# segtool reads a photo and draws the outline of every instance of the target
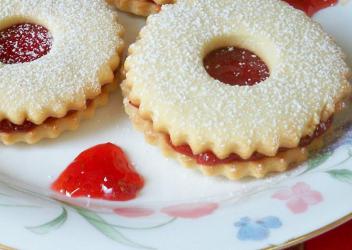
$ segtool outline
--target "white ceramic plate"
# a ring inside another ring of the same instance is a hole
[[[101,108],[93,119],[83,122],[78,131],[66,133],[57,140],[47,140],[35,145],[18,145],[9,147],[1,146],[0,157],[0,242],[15,248],[32,250],[51,249],[158,249],[162,250],[195,249],[209,250],[214,249],[256,249],[293,244],[330,228],[346,220],[352,211],[352,201],[349,197],[352,191],[352,129],[348,118],[351,108],[338,117],[334,124],[334,136],[326,138],[330,145],[318,154],[314,154],[307,163],[290,172],[278,175],[262,180],[249,180],[238,182],[233,182],[220,178],[205,177],[197,172],[183,168],[176,161],[162,157],[158,149],[148,145],[144,140],[142,134],[133,130],[131,124],[123,111],[121,93],[118,91],[112,95],[108,106]],[[51,197],[62,198],[54,195],[49,188],[51,183],[80,152],[92,146],[106,142],[116,143],[124,149],[136,168],[146,178],[146,185],[137,199],[129,202],[108,202],[83,199],[67,199],[60,202]],[[346,51],[350,65],[352,56],[352,1],[320,12],[315,17]],[[135,38],[139,29],[144,23],[144,19],[121,14],[120,18],[126,29],[126,40],[131,43]]]

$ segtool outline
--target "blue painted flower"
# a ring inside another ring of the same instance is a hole
[[[274,229],[279,228],[283,225],[282,224],[279,218],[273,216],[269,216],[255,221],[247,217],[242,217],[239,221],[234,224],[235,226],[240,228],[237,234],[237,238],[242,241],[249,240],[257,240],[255,241],[263,240],[269,237],[270,231],[270,229]]]

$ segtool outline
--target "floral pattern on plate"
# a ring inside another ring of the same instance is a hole
[[[272,198],[287,202],[286,205],[294,214],[302,213],[306,212],[311,205],[315,205],[323,201],[323,197],[321,193],[317,191],[311,189],[309,185],[303,182],[298,182],[293,186],[289,189],[284,189],[275,193]]]

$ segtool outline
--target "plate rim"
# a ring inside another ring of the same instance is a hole
[[[263,250],[278,250],[298,245],[299,244],[307,241],[318,236],[328,232],[344,224],[352,219],[352,212],[322,227],[311,232],[289,240],[284,243],[273,246],[263,248]]]

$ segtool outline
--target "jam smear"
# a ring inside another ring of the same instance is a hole
[[[246,86],[251,86],[259,83],[263,81],[269,77],[270,73],[268,68],[264,61],[256,55],[250,51],[245,49],[234,47],[225,47],[214,50],[207,54],[203,61],[204,66],[208,74],[215,79],[219,80],[223,83],[231,85]]]
[[[35,60],[47,54],[50,50],[52,46],[53,39],[48,29],[40,25],[28,23],[21,24],[17,24],[5,29],[0,31],[0,62],[7,64],[12,64],[30,62]]]
[[[338,0],[283,0],[285,1],[294,7],[303,11],[309,16],[312,16],[319,11],[325,8],[327,8],[335,5],[336,3],[337,5]]]
[[[190,146],[186,144],[178,146],[174,146],[171,141],[170,137],[168,137],[168,142],[171,147],[177,152],[192,158],[196,160],[197,164],[212,166],[223,164],[231,163],[241,161],[239,162],[254,161],[258,160],[268,157],[264,155],[256,152],[248,159],[243,159],[238,155],[233,153],[228,157],[224,159],[219,159],[213,152],[209,151],[199,154],[194,155]],[[303,147],[307,146],[316,138],[322,136],[331,125],[333,120],[332,117],[325,122],[320,123],[316,128],[314,132],[311,136],[306,136],[302,138],[299,144],[299,147]],[[278,152],[284,152],[290,149],[287,148],[280,148]]]
[[[107,143],[105,144],[101,144],[84,151],[70,164],[53,184],[51,187],[54,191],[62,193],[70,197],[85,197],[116,201],[127,201],[135,198],[144,185],[144,180],[135,170],[129,162],[121,148],[111,143]]]

